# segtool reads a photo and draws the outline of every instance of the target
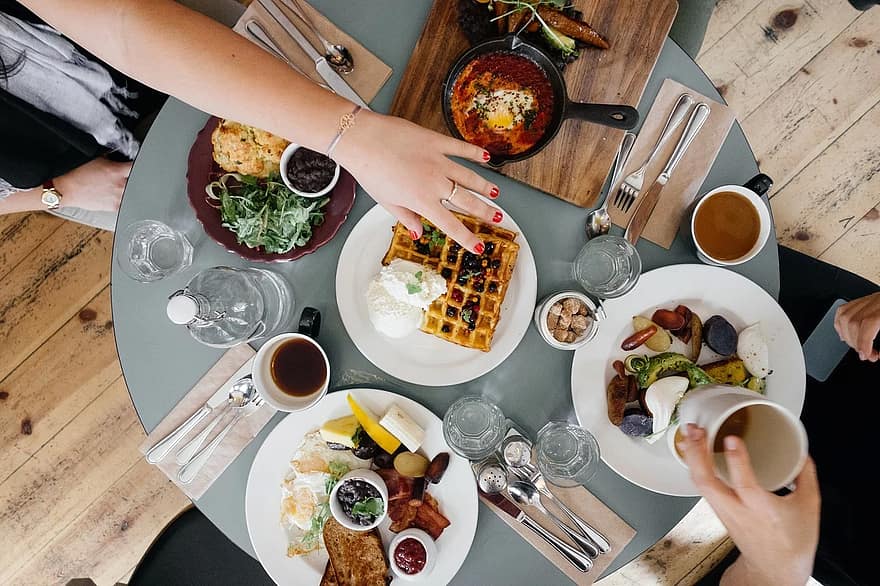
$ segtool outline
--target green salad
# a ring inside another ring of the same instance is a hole
[[[298,196],[288,189],[277,175],[262,179],[237,173],[227,173],[206,186],[206,192],[211,199],[218,201],[223,226],[231,230],[236,236],[238,242],[252,248],[262,247],[267,253],[285,253],[296,247],[304,247],[311,238],[313,228],[324,222],[324,209],[330,198],[305,198]]]

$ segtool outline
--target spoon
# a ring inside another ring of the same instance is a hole
[[[242,417],[253,412],[262,405],[263,399],[259,394],[252,380],[248,378],[242,390],[241,395],[237,396],[233,404],[234,414],[231,420],[211,442],[199,451],[184,465],[179,469],[177,477],[182,484],[188,484],[193,480],[204,465],[210,458],[215,450],[229,432]]]
[[[625,134],[617,153],[615,160],[613,173],[609,189],[606,193],[601,206],[588,214],[586,222],[586,234],[588,240],[595,237],[609,233],[612,222],[610,215],[607,210],[609,193],[611,189],[617,182],[622,172],[636,137],[636,135],[629,132]]]
[[[309,19],[298,0],[290,0],[290,2],[285,1],[284,4],[294,12],[299,18],[319,40],[326,51],[325,58],[334,70],[342,74],[347,74],[354,70],[354,66],[353,57],[345,46],[338,44],[330,43],[317,29]]]
[[[593,566],[593,562],[589,557],[545,529],[520,509],[514,516],[519,523],[527,527],[543,539],[570,562],[577,569],[581,572],[588,572]],[[478,485],[481,491],[490,495],[495,495],[504,491],[508,486],[507,472],[499,462],[487,459],[480,468],[478,474]]]
[[[520,480],[509,483],[507,490],[509,494],[515,502],[521,505],[529,505],[534,507],[550,519],[574,542],[586,553],[593,558],[599,556],[599,550],[593,542],[561,521],[555,514],[545,508],[541,501],[541,495],[533,483]]]
[[[230,389],[227,401],[218,409],[217,414],[214,418],[197,436],[192,439],[182,448],[177,452],[176,459],[177,463],[182,465],[188,462],[201,447],[212,431],[217,426],[226,410],[232,405],[240,404],[244,395],[248,392],[248,388],[253,385],[251,379],[251,375],[246,375],[234,383]]]

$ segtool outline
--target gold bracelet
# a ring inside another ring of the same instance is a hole
[[[326,155],[332,158],[332,153],[344,133],[349,129],[354,126],[356,116],[362,108],[360,105],[356,105],[354,109],[340,118],[339,128],[337,133],[326,150]]]

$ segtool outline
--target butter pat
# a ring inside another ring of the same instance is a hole
[[[388,409],[380,421],[380,425],[389,431],[403,443],[409,451],[416,452],[419,448],[424,440],[425,432],[413,419],[400,408],[396,404],[392,404]]]
[[[353,439],[359,426],[359,422],[354,415],[347,416],[327,421],[321,426],[320,431],[321,438],[326,442],[337,443],[351,448],[355,447]]]

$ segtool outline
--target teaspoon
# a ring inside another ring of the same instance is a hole
[[[609,233],[612,222],[611,217],[607,210],[608,202],[610,191],[617,182],[623,170],[637,135],[628,132],[624,136],[616,156],[609,190],[606,194],[600,207],[590,212],[587,217],[586,222],[586,234],[588,240],[595,237]]]

